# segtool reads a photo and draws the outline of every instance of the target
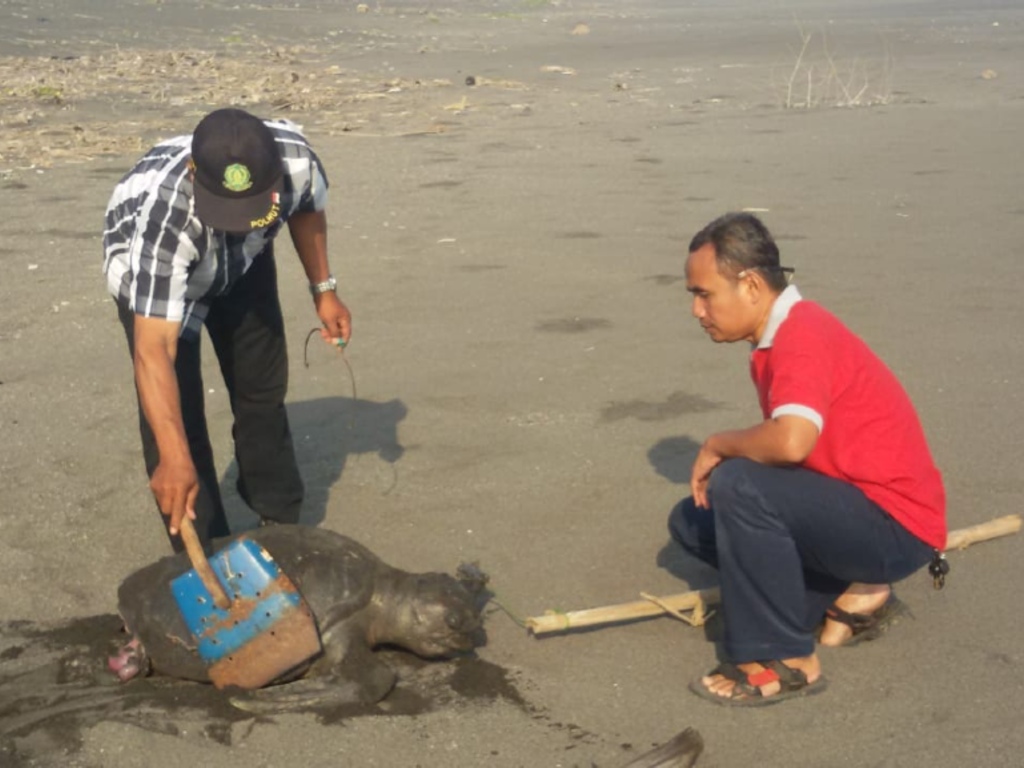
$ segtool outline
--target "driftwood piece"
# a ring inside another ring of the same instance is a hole
[[[657,597],[642,592],[643,600],[569,612],[548,611],[544,615],[527,618],[525,622],[527,629],[535,635],[565,631],[572,629],[619,623],[662,615],[667,613],[697,626],[703,623],[708,606],[719,603],[719,590],[715,588]],[[985,523],[949,532],[946,550],[961,550],[973,544],[1019,532],[1022,525],[1021,515],[1016,514],[995,519]],[[690,618],[685,616],[684,611],[692,611]]]

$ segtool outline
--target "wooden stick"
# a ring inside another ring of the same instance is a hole
[[[677,618],[695,627],[703,626],[708,617],[705,611],[706,602],[700,598],[693,607],[690,615],[676,609],[660,598],[645,592],[641,592],[640,596],[644,599],[649,601],[660,607],[664,612]]]
[[[527,618],[525,622],[527,629],[536,635],[564,631],[577,628],[604,625],[652,617],[667,613],[678,616],[683,611],[694,611],[699,618],[709,605],[718,603],[720,598],[718,588],[694,591],[667,596],[655,597],[641,593],[646,599],[632,602],[568,612],[547,611],[543,616]],[[1021,515],[1015,514],[966,528],[949,532],[946,550],[963,549],[975,543],[1016,533],[1022,528]]]
[[[573,628],[600,625],[661,615],[666,612],[666,607],[675,612],[693,610],[700,604],[718,603],[720,590],[714,589],[688,592],[669,596],[659,597],[657,603],[651,600],[645,600],[565,613],[548,612],[544,615],[525,619],[527,628],[535,634],[563,631]]]
[[[1022,519],[1020,514],[1014,514],[992,520],[988,522],[949,532],[946,547],[946,551],[964,549],[972,544],[991,539],[1016,533],[1020,531],[1022,526]]]
[[[231,606],[231,601],[209,563],[204,552],[201,542],[190,518],[186,515],[182,518],[180,534],[191,562],[205,587],[212,597],[217,607],[226,610]]]

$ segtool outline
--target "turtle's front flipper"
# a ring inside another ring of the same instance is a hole
[[[364,704],[374,704],[384,698],[394,687],[397,677],[393,670],[367,652],[353,654],[358,661],[348,658],[333,668],[318,670],[316,664],[311,672],[312,677],[253,691],[239,691],[230,697],[231,704],[239,709],[256,714],[265,714],[330,709],[345,705]]]
[[[238,709],[255,714],[272,714],[334,708],[338,706],[365,703],[359,684],[352,681],[322,678],[300,680],[290,683],[252,691],[240,691],[230,696],[230,703]]]

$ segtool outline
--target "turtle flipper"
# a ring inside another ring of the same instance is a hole
[[[356,640],[342,627],[334,627],[323,634],[324,653],[313,664],[304,678],[252,691],[238,691],[230,697],[231,704],[239,709],[256,714],[266,714],[324,709],[346,705],[375,704],[387,696],[396,684],[397,675],[390,667],[372,653],[363,640]]]
[[[234,694],[229,699],[231,704],[237,709],[255,714],[271,714],[306,711],[343,705],[361,703],[359,685],[350,681],[339,681],[322,678],[308,680],[301,680],[291,683],[253,691],[245,691]]]
[[[377,664],[363,670],[359,679],[336,676],[310,678],[257,690],[235,692],[229,699],[231,704],[238,709],[255,714],[269,714],[329,709],[347,705],[373,704],[384,698],[396,684],[396,674],[384,664]]]

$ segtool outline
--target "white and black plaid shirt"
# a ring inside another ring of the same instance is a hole
[[[284,185],[280,201],[280,217],[270,226],[241,236],[215,231],[203,225],[195,215],[188,161],[191,150],[192,134],[169,139],[152,148],[116,186],[106,210],[104,237],[104,268],[110,293],[120,302],[125,302],[136,314],[180,322],[182,338],[197,338],[204,321],[210,299],[229,290],[292,214],[325,210],[328,182],[321,163],[296,124],[283,120],[265,122],[274,135],[285,165]]]

